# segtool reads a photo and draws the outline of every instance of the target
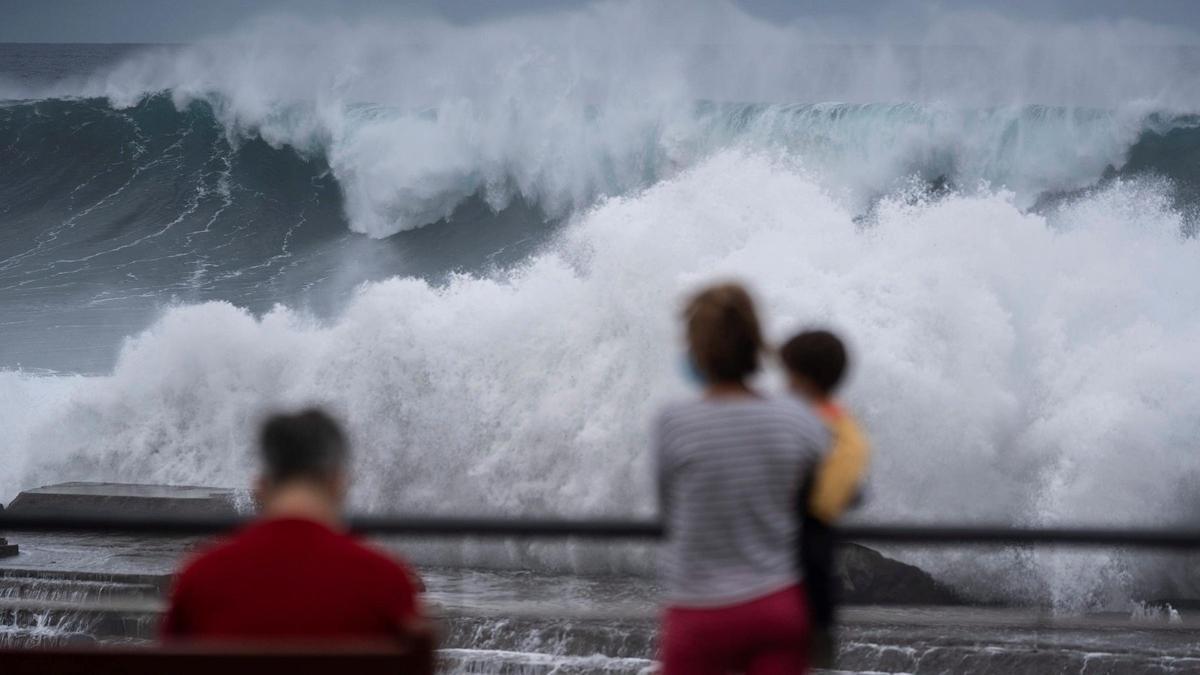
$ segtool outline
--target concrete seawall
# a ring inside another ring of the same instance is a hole
[[[133,484],[70,482],[22,491],[8,506],[9,512],[30,515],[64,515],[83,513],[94,514],[98,513],[129,516],[144,515],[190,517],[237,515],[241,495],[238,491],[227,488]]]

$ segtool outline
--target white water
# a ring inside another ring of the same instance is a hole
[[[516,675],[570,675],[576,673],[612,675],[654,675],[660,671],[654,662],[647,659],[631,658],[611,658],[599,655],[581,657],[553,656],[537,653],[470,649],[447,649],[439,651],[439,656],[443,661],[440,665],[440,671],[450,675],[460,675],[502,673]]]
[[[553,247],[507,278],[460,277],[442,289],[403,277],[363,287],[333,324],[319,325],[282,306],[260,319],[222,303],[177,307],[126,345],[112,376],[96,378],[4,376],[4,457],[25,470],[4,473],[0,493],[64,478],[242,485],[252,467],[248,445],[257,415],[273,406],[321,401],[348,419],[359,453],[358,506],[380,510],[512,513],[650,513],[653,509],[645,429],[655,401],[683,392],[673,316],[681,293],[702,281],[727,275],[747,280],[758,291],[774,336],[810,323],[833,324],[852,337],[859,365],[846,397],[863,418],[879,448],[865,517],[880,520],[993,520],[1029,523],[1186,523],[1195,512],[1200,428],[1200,287],[1194,281],[1200,241],[1180,238],[1180,220],[1153,185],[1121,183],[1045,217],[1023,213],[1009,195],[951,196],[937,203],[885,202],[865,227],[803,174],[767,157],[727,152],[651,189],[583,212]],[[953,576],[1020,588],[1046,582],[1082,598],[1123,577],[1104,578],[1090,559],[1082,570],[1046,563],[1039,579],[1013,572],[949,566]]]

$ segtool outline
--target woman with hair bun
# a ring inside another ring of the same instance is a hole
[[[824,425],[803,405],[789,398],[768,398],[754,389],[749,380],[759,369],[765,345],[753,301],[743,286],[730,283],[707,287],[689,299],[684,312],[688,371],[702,387],[702,395],[667,406],[656,421],[654,432],[660,500],[668,537],[660,556],[666,606],[660,640],[663,675],[720,675],[736,672],[752,675],[779,675],[805,672],[809,616],[795,555],[799,524],[797,510],[799,487],[830,441]]]

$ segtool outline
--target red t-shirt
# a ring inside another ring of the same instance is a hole
[[[161,627],[164,639],[248,639],[331,638],[381,639],[402,638],[418,615],[415,576],[401,563],[315,521],[300,519],[273,519],[254,524],[227,542],[210,549],[190,562],[176,579],[169,610]]]

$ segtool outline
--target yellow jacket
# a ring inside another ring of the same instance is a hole
[[[845,512],[859,494],[868,464],[870,453],[869,441],[853,417],[831,402],[818,407],[818,411],[830,429],[832,440],[831,449],[817,466],[808,506],[812,515],[830,525]]]

